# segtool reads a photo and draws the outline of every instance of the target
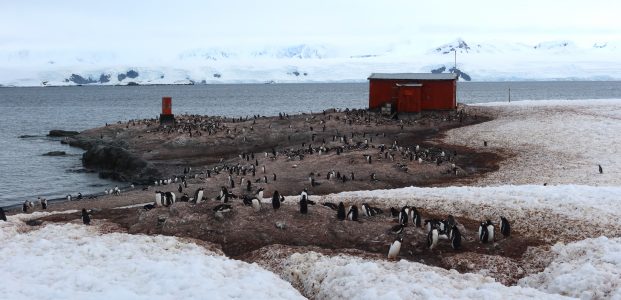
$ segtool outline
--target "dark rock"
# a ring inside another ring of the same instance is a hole
[[[436,74],[443,73],[446,69],[446,67],[444,66],[441,67],[436,69],[432,69],[431,72],[431,73]]]
[[[139,75],[139,73],[138,72],[133,70],[128,70],[130,71],[126,72],[127,77],[133,79],[138,77]]]
[[[52,137],[69,137],[74,136],[79,134],[79,132],[75,131],[56,130],[50,130],[47,136]]]
[[[83,154],[82,160],[85,167],[100,170],[100,177],[109,178],[121,181],[130,181],[139,183],[150,182],[161,176],[160,172],[150,163],[145,160],[121,147],[99,145],[95,145]]]
[[[20,135],[19,138],[33,138],[38,136],[32,135]]]
[[[118,81],[123,81],[126,77],[127,79],[127,75],[125,74],[118,74],[117,77]]]
[[[222,75],[218,73],[214,73],[213,76],[213,77],[217,78],[221,78]]]
[[[25,222],[27,225],[32,226],[39,226],[43,224],[43,221],[38,219],[34,219],[36,220],[29,220]]]
[[[471,81],[471,77],[466,73],[462,71],[459,69],[453,67],[448,70],[452,73],[456,73],[458,76],[460,78],[466,81]]]
[[[139,84],[135,82],[129,82],[128,81],[127,86],[138,86]]]
[[[73,82],[80,85],[82,84],[86,84],[97,83],[97,80],[90,78],[85,78],[80,75],[76,74],[72,74],[69,78],[64,81],[70,82],[68,81]]]
[[[100,83],[106,83],[110,81],[111,75],[109,74],[101,74],[99,80]]]
[[[42,155],[45,156],[62,156],[66,155],[66,152],[64,151],[52,151],[48,152]]]

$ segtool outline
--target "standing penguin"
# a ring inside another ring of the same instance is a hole
[[[412,218],[412,222],[415,227],[421,227],[422,225],[422,219],[418,211],[415,207],[412,207],[411,210]]]
[[[280,196],[278,191],[276,191],[273,193],[272,200],[272,205],[274,210],[276,210],[280,208]]]
[[[407,226],[408,222],[408,219],[407,206],[404,206],[399,214],[399,224],[406,226]]]
[[[6,216],[3,208],[1,206],[0,208],[0,220],[5,221],[7,221],[7,217]]]
[[[501,216],[501,234],[506,238],[510,236],[511,231],[509,222],[505,217]]]
[[[196,204],[203,202],[203,197],[204,189],[202,188],[200,188],[195,191],[195,196],[194,196]]]
[[[430,250],[432,250],[436,247],[438,242],[439,234],[437,227],[435,224],[433,224],[430,231],[429,232],[427,238],[427,244]]]
[[[254,197],[251,201],[253,202],[251,204],[252,206],[256,213],[257,212],[261,210],[261,201],[259,199],[255,198]]]
[[[461,234],[456,225],[453,225],[450,230],[451,247],[456,250],[460,248],[461,246]]]
[[[494,240],[494,231],[495,227],[494,226],[490,220],[487,220],[486,223],[486,225],[488,233],[488,241],[493,242]]]
[[[306,195],[303,195],[301,200],[300,201],[300,213],[303,214],[307,214],[308,210],[308,205]]]
[[[342,201],[338,205],[337,214],[337,218],[342,221],[343,219],[344,221],[346,217],[345,208],[345,207]]]
[[[397,256],[398,257],[403,239],[404,238],[400,237],[396,239],[391,245],[388,252],[388,259],[391,260],[396,260]]]
[[[358,209],[356,205],[352,205],[349,210],[347,216],[348,219],[352,221],[358,221]]]
[[[24,201],[23,205],[22,206],[22,211],[23,213],[27,213],[29,208],[28,201]]]
[[[487,226],[485,222],[481,222],[478,231],[479,239],[482,243],[486,243],[488,242],[488,238],[489,236]]]
[[[361,207],[362,212],[363,216],[372,216],[372,213],[368,204],[367,203],[363,203]]]
[[[601,165],[598,165],[599,173],[602,174],[603,173],[603,169]]]
[[[83,208],[81,214],[81,216],[82,220],[85,225],[90,225],[90,221],[91,221],[89,214],[86,210],[87,209]]]
[[[158,206],[163,206],[162,197],[162,193],[160,191],[156,191],[155,194],[155,205]]]
[[[45,210],[46,210],[48,205],[47,200],[46,198],[42,198],[41,203],[42,209]]]
[[[179,193],[182,193],[183,189],[182,185],[180,184],[179,183],[178,189]]]
[[[264,188],[259,188],[255,196],[260,200],[264,199],[263,198],[264,192]]]

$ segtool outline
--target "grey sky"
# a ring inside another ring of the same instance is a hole
[[[0,0],[0,50],[37,49],[116,49],[165,51],[201,47],[234,46],[297,43],[336,43],[357,45],[362,44],[410,41],[426,49],[461,37],[465,39],[518,41],[528,43],[564,39],[586,44],[621,39],[621,0],[573,1],[486,1],[434,1],[430,3],[415,1],[295,1],[291,0],[231,1],[126,1],[111,0],[89,2],[83,1],[14,1]]]

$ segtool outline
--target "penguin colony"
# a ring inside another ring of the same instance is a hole
[[[356,133],[346,134],[338,131],[331,135],[333,141],[341,144],[328,146],[325,139],[329,134],[325,133],[321,140],[314,132],[310,141],[302,143],[302,148],[288,148],[266,152],[262,156],[267,161],[283,158],[289,161],[303,160],[306,156],[333,153],[340,155],[346,151],[367,150],[376,150],[375,154],[363,154],[361,162],[373,164],[380,160],[401,161],[395,164],[398,169],[408,173],[408,162],[423,163],[432,163],[438,166],[449,166],[445,173],[457,174],[460,170],[453,162],[458,153],[436,148],[424,148],[419,145],[411,147],[402,146],[397,140],[386,144],[373,144],[373,136],[365,133]],[[269,183],[265,164],[260,166],[257,154],[244,152],[239,155],[239,162],[225,163],[221,160],[219,164],[202,172],[195,172],[194,178],[203,180],[226,173],[227,180],[220,188],[220,192],[213,198],[206,195],[204,187],[199,187],[191,193],[186,178],[192,178],[190,167],[184,168],[184,176],[155,180],[153,186],[166,186],[175,183],[177,191],[182,195],[179,200],[199,204],[211,199],[222,202],[213,208],[213,212],[224,213],[234,209],[232,199],[241,199],[244,205],[251,206],[257,214],[263,209],[264,197],[264,187],[255,188]],[[423,220],[415,207],[405,206],[400,209],[390,208],[391,215],[397,219],[398,225],[393,226],[389,231],[398,236],[390,246],[388,258],[397,259],[408,226],[427,231],[427,244],[430,250],[435,249],[442,240],[449,240],[452,248],[460,249],[462,236],[453,217],[449,215],[446,220]],[[228,136],[238,132],[243,133],[247,130],[254,131],[254,126],[230,129],[225,118],[208,118],[197,116],[184,116],[176,127],[160,127],[152,132],[181,133],[200,136],[204,133],[210,135],[225,131]],[[357,222],[363,217],[371,217],[383,214],[383,210],[364,203],[359,207],[355,205],[346,206],[342,202],[337,205],[330,203],[322,203],[325,207],[336,210],[338,220]],[[174,190],[164,192],[156,190],[154,203],[143,206],[145,210],[173,205],[177,200]],[[346,116],[339,121],[350,124],[354,123],[367,124],[372,122],[372,115],[364,110],[347,111]],[[345,183],[356,180],[355,172],[331,169],[325,171],[325,180]],[[494,241],[494,225],[488,220],[481,223],[479,230],[479,240],[483,243]],[[309,206],[316,204],[308,199],[308,192],[305,188],[298,201],[299,214],[309,214]],[[271,198],[272,209],[277,211],[286,199],[275,190]],[[312,187],[320,185],[323,178],[319,172],[310,172],[308,184]],[[506,218],[502,217],[501,232],[506,238],[510,233],[510,227]],[[375,172],[370,174],[358,176],[359,180],[381,181]],[[83,208],[82,217],[84,224],[90,224],[90,214]],[[121,190],[117,187],[104,192],[109,195],[120,195]],[[325,119],[320,121],[322,133],[326,131]],[[245,119],[231,119],[232,123],[249,121]],[[271,181],[277,181],[277,173],[272,173]],[[31,205],[25,202],[24,211],[31,209]],[[280,114],[281,120],[290,118],[285,114]],[[129,124],[135,127],[137,121],[132,120]],[[257,169],[260,169],[260,178],[256,178]],[[67,199],[72,200],[76,198],[68,195]],[[240,190],[240,194],[235,194],[233,190]],[[376,124],[382,122],[375,118]],[[261,117],[253,116],[255,120]],[[312,119],[318,117],[313,114]],[[276,170],[270,169],[270,173]]]

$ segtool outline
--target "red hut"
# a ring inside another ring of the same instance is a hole
[[[378,109],[385,104],[389,104],[398,112],[419,112],[422,110],[450,110],[456,108],[456,99],[457,75],[452,73],[442,73],[438,74],[426,73],[373,73],[368,77],[369,83],[369,109]]]

